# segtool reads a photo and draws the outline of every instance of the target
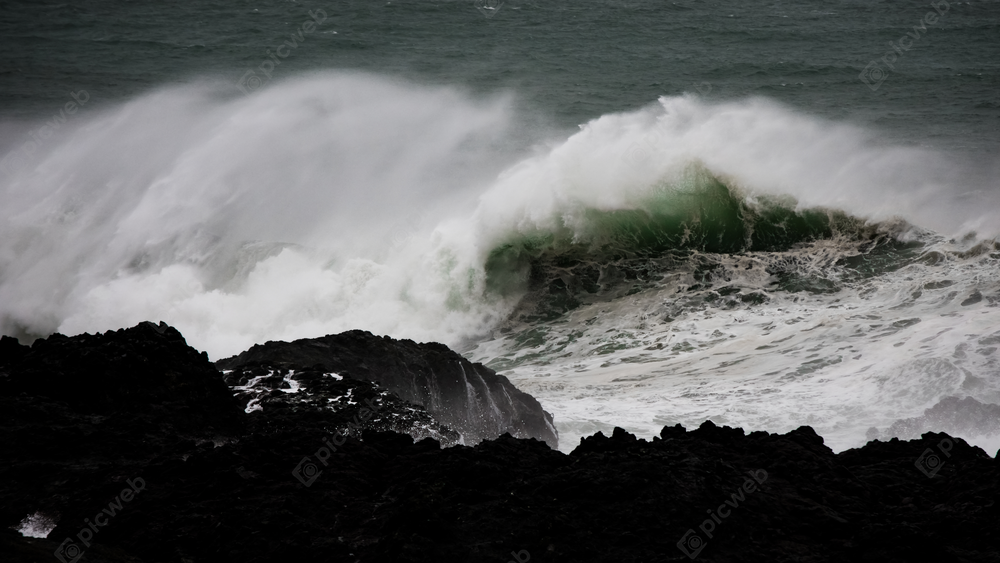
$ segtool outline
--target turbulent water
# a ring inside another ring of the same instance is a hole
[[[216,359],[266,340],[310,337],[356,328],[413,339],[442,341],[503,373],[555,415],[562,449],[570,450],[583,435],[620,426],[646,437],[668,424],[704,421],[775,431],[811,424],[836,450],[860,445],[869,427],[883,428],[955,394],[1000,404],[1000,187],[996,179],[1000,116],[996,2],[951,3],[946,10],[910,3],[896,11],[843,1],[824,11],[793,3],[760,8],[677,2],[657,9],[653,4],[393,3],[333,7],[275,4],[237,11],[207,3],[191,9],[197,25],[186,28],[183,12],[147,7],[139,27],[114,27],[121,15],[95,6],[47,5],[49,25],[25,32],[30,6],[19,6],[5,16],[6,37],[33,43],[28,69],[4,71],[0,190],[0,332],[27,340],[56,331],[73,334],[163,319]],[[858,74],[918,21],[931,9],[943,14],[874,91]],[[311,18],[317,24],[266,77],[268,54]],[[971,434],[967,438],[995,451],[1000,438]]]

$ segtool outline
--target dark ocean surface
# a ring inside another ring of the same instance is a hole
[[[479,93],[514,92],[525,107],[541,113],[562,126],[573,126],[604,114],[637,109],[662,97],[694,92],[712,100],[764,95],[816,115],[869,126],[898,142],[995,155],[1000,142],[1000,3],[993,1],[937,3],[906,1],[766,2],[621,0],[568,2],[505,0],[495,12],[471,1],[399,0],[322,2],[257,1],[221,2],[6,2],[0,17],[0,109],[7,116],[45,116],[64,103],[70,90],[85,89],[94,96],[94,105],[114,104],[163,85],[204,77],[237,83],[247,69],[258,68],[270,50],[284,43],[318,9],[329,15],[273,72],[272,81],[315,69],[355,69],[440,85],[453,85]],[[880,84],[874,92],[858,76],[874,60],[881,71],[870,82]],[[924,16],[943,12],[932,26]],[[894,50],[902,37],[909,50]]]

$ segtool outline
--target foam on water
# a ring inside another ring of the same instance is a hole
[[[56,526],[56,520],[45,513],[40,512],[36,512],[26,516],[14,529],[21,533],[23,537],[38,538],[46,538]]]
[[[972,396],[985,403],[1000,403],[996,342],[1000,342],[1000,252],[964,258],[954,256],[933,265],[918,261],[888,275],[848,284],[833,293],[766,291],[767,300],[742,299],[769,285],[758,276],[762,262],[775,259],[774,253],[753,253],[723,259],[724,268],[714,271],[715,290],[689,291],[698,284],[687,271],[666,276],[656,287],[616,300],[585,305],[557,319],[514,328],[507,334],[480,344],[470,356],[500,368],[516,385],[537,397],[555,414],[562,450],[571,450],[583,436],[621,426],[642,436],[656,435],[664,425],[696,426],[708,418],[720,424],[785,432],[801,425],[812,425],[835,450],[862,445],[869,427],[883,428],[900,418],[916,416],[948,395]],[[997,437],[968,436],[979,445],[996,450]],[[805,245],[788,253],[817,253],[815,245]]]

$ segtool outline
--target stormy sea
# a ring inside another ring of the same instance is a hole
[[[56,333],[73,336],[163,321],[214,362],[267,342],[314,338],[356,329],[400,339],[440,343],[505,377],[551,414],[560,452],[569,453],[587,436],[619,428],[648,441],[666,426],[714,424],[777,434],[809,425],[834,452],[938,429],[993,454],[1000,444],[1000,213],[1000,3],[993,0],[876,2],[585,0],[202,1],[158,2],[7,2],[0,23],[0,331],[26,345]],[[993,415],[961,421],[973,407]]]
[[[0,186],[0,332],[22,338],[105,330],[149,319],[167,321],[215,360],[267,340],[310,337],[354,328],[448,345],[506,375],[554,413],[566,449],[581,436],[619,426],[646,436],[666,424],[712,421],[777,432],[810,423],[838,449],[864,444],[867,431],[919,413],[951,394],[1000,404],[1000,252],[993,239],[1000,231],[1000,45],[996,2],[951,4],[783,3],[620,2],[542,3],[508,1],[491,5],[454,2],[351,2],[330,6],[281,2],[142,6],[126,3],[23,4],[3,16],[5,56],[0,133],[6,154]],[[965,437],[995,451],[1000,438]]]

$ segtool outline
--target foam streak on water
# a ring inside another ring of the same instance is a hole
[[[645,437],[657,434],[662,426],[679,423],[692,427],[709,418],[715,423],[784,432],[805,424],[813,426],[837,450],[863,444],[868,427],[884,428],[899,418],[916,416],[947,395],[972,396],[983,402],[1000,402],[996,345],[1000,340],[1000,285],[996,277],[1000,253],[963,259],[953,256],[939,264],[914,263],[891,274],[847,285],[835,293],[779,292],[744,269],[753,262],[758,269],[775,255],[759,253],[726,260],[728,268],[715,271],[714,289],[689,291],[700,284],[688,272],[666,277],[656,287],[620,299],[583,306],[556,320],[515,328],[512,333],[479,345],[472,357],[489,362],[554,411],[563,450],[571,450],[582,436],[620,426]],[[1000,445],[994,436],[977,441],[992,452]],[[740,297],[767,295],[764,304]],[[815,249],[807,245],[793,253],[813,253]]]

